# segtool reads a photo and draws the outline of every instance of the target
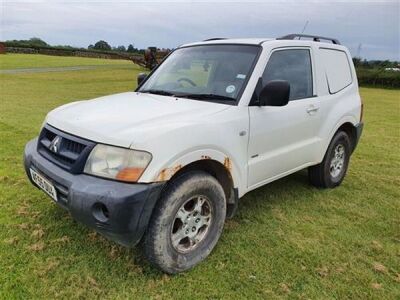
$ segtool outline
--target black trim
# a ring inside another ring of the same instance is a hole
[[[215,37],[217,38],[211,38],[203,40],[203,42],[212,41],[221,40],[225,40],[228,38],[221,38]]]
[[[353,152],[356,148],[358,144],[363,131],[364,124],[365,123],[361,122],[359,123],[354,126],[356,130],[356,134],[354,143],[352,151],[353,149]]]
[[[341,44],[338,39],[327,37],[319,36],[315,35],[301,34],[290,34],[277,38],[277,40],[292,40],[304,38],[309,38],[313,39],[314,42],[320,42],[321,38],[323,40],[327,40],[332,42],[332,44],[341,45]]]
[[[269,42],[274,40],[272,39],[267,39],[263,40],[257,44],[261,45],[266,42]]]
[[[234,217],[237,211],[238,207],[239,199],[238,192],[238,188],[234,188],[231,190],[231,194],[230,197],[227,201],[227,207],[226,218],[230,219]]]

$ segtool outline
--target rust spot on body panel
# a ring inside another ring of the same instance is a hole
[[[178,165],[173,167],[163,169],[158,176],[156,181],[166,181],[168,180],[176,173],[182,168],[182,165]]]
[[[228,170],[230,173],[232,170],[232,163],[229,157],[225,157],[224,161],[224,165]]]

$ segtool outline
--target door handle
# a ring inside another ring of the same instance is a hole
[[[307,113],[312,114],[318,111],[319,109],[319,107],[311,106],[310,107],[306,109]]]

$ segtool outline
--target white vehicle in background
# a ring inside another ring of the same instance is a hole
[[[155,266],[168,273],[177,273],[189,269],[207,257],[218,241],[226,218],[234,215],[240,198],[251,190],[307,167],[311,184],[325,189],[339,186],[345,176],[351,155],[357,144],[362,131],[362,103],[359,95],[356,75],[350,54],[337,40],[318,36],[290,35],[278,39],[212,39],[182,46],[175,50],[148,76],[141,74],[138,78],[139,86],[135,91],[67,104],[50,112],[47,116],[39,137],[29,142],[25,150],[25,168],[32,183],[50,195],[56,203],[68,210],[74,218],[120,244],[133,247],[142,239],[144,253]]]

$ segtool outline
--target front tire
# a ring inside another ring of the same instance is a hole
[[[218,181],[210,175],[204,172],[189,172],[177,178],[169,184],[161,199],[155,208],[146,233],[144,237],[144,253],[149,262],[166,273],[173,274],[185,271],[195,266],[207,257],[215,246],[222,232],[226,214],[226,201],[224,192]]]
[[[351,151],[351,142],[349,136],[343,131],[339,131],[334,136],[321,163],[308,169],[309,180],[312,185],[321,188],[333,188],[339,186],[342,182],[346,174],[348,168]]]

